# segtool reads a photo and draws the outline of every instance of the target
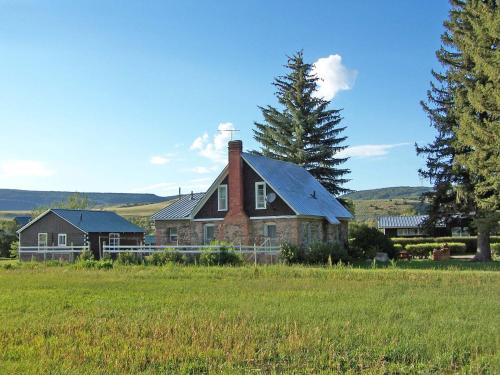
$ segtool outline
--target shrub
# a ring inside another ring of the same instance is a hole
[[[13,241],[10,246],[10,257],[12,258],[16,258],[18,257],[19,249],[19,241]]]
[[[353,226],[350,234],[351,238],[349,242],[349,255],[354,258],[360,258],[362,259],[373,258],[377,252],[386,252],[390,258],[394,258],[395,252],[394,245],[390,239],[376,228],[373,228],[363,224],[361,225]]]
[[[346,250],[337,243],[330,243],[316,242],[308,247],[305,255],[307,263],[312,264],[325,264],[329,262],[329,260],[334,263],[341,261],[346,261],[348,255]]]
[[[402,251],[403,250],[403,246],[400,244],[395,244],[393,245],[396,253],[398,253]]]
[[[180,264],[184,262],[183,255],[175,250],[166,248],[162,252],[158,252],[154,253],[149,256],[145,257],[146,263],[157,266],[162,266],[172,262]]]
[[[82,252],[81,252],[79,256],[78,257],[77,261],[83,261],[94,260],[94,257],[92,252],[87,250]]]
[[[86,259],[84,260],[80,260],[76,262],[75,261],[74,267],[78,269],[105,269],[103,270],[112,269],[113,267],[113,261],[110,259],[102,259],[98,261],[94,259]]]
[[[406,245],[405,250],[415,257],[427,257],[432,250],[438,247],[439,247],[437,243],[425,243],[421,244],[412,244]]]
[[[446,243],[443,243],[429,242],[431,243],[410,244],[406,245],[405,250],[415,256],[421,257],[426,256],[436,248],[439,248]],[[465,253],[466,249],[466,245],[463,243],[447,243],[447,244],[450,249],[450,254],[461,254]]]
[[[282,243],[280,247],[280,254],[281,258],[285,261],[285,263],[291,264],[304,262],[305,259],[304,252],[300,247],[292,244],[286,243]]]
[[[492,255],[499,256],[500,254],[500,243],[493,243],[490,245],[491,249]]]
[[[119,254],[116,261],[118,264],[125,265],[131,265],[142,264],[142,260],[141,257],[134,253],[126,252],[121,252],[123,253],[119,253]]]
[[[113,267],[113,261],[110,259],[102,259],[94,263],[94,266],[98,269],[105,269],[105,270],[114,268]]]
[[[396,244],[401,244],[404,248],[410,244],[435,243],[462,243],[466,245],[466,252],[475,253],[477,246],[477,237],[473,236],[468,236],[464,237],[413,237],[409,238],[401,237],[392,238],[391,240]],[[495,243],[500,243],[500,236],[491,236],[490,240],[492,244]]]
[[[200,260],[200,264],[209,266],[214,265],[240,265],[243,261],[243,260],[240,254],[236,253],[234,246],[230,243],[222,241],[212,241],[210,246],[219,246],[216,248],[212,248],[204,249],[200,255],[199,262]]]

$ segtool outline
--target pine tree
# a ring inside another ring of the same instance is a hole
[[[480,260],[491,259],[489,240],[489,232],[498,225],[500,204],[499,192],[500,188],[500,59],[497,49],[500,38],[500,11],[496,0],[475,0],[460,4],[462,11],[461,24],[457,28],[455,39],[456,48],[462,51],[464,64],[468,69],[456,72],[456,77],[462,84],[456,91],[457,112],[459,117],[459,125],[457,129],[457,146],[466,151],[457,157],[457,162],[474,172],[474,188],[471,196],[477,204],[476,221],[478,229],[478,244],[479,250],[476,258]]]
[[[489,232],[498,224],[499,144],[499,109],[498,74],[499,70],[497,48],[499,33],[498,7],[495,0],[450,0],[452,7],[449,20],[444,23],[446,30],[442,37],[443,45],[437,53],[437,58],[444,67],[444,73],[433,73],[436,83],[431,85],[427,103],[422,104],[438,134],[433,143],[423,147],[417,147],[417,153],[427,155],[427,168],[419,172],[434,181],[435,191],[431,197],[431,218],[448,217],[459,214],[464,215],[473,214],[478,231],[478,249],[476,260],[490,260]]]
[[[327,108],[331,102],[314,96],[317,89],[319,78],[312,74],[312,65],[304,62],[303,57],[303,51],[299,52],[288,58],[288,63],[284,66],[289,70],[286,75],[277,77],[273,84],[277,88],[276,96],[282,108],[280,109],[271,106],[259,107],[263,115],[264,123],[255,122],[254,138],[261,144],[261,150],[256,153],[269,157],[295,163],[304,167],[335,196],[349,191],[341,186],[350,180],[344,177],[351,171],[338,167],[348,159],[334,156],[340,151],[348,147],[343,144],[347,137],[339,135],[344,131],[346,127],[338,127],[341,121],[340,110]]]

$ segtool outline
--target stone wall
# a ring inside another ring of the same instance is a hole
[[[177,245],[177,243],[180,245],[190,245],[192,242],[192,225],[190,220],[177,220],[165,221],[155,221],[156,237],[156,241],[157,245]],[[170,242],[169,237],[169,228],[177,228],[177,236],[178,240],[176,243]]]
[[[169,242],[168,233],[168,228],[173,227],[177,227],[178,245],[201,245],[204,241],[204,225],[209,224],[214,224],[214,233],[215,239],[217,239],[244,245],[251,245],[255,244],[260,245],[265,241],[264,229],[265,225],[276,225],[277,244],[285,242],[301,246],[305,246],[308,238],[308,230],[311,235],[311,229],[307,229],[307,225],[314,226],[312,230],[313,235],[309,240],[312,242],[318,241],[329,242],[340,242],[343,246],[347,241],[347,221],[341,221],[341,225],[332,225],[321,219],[307,218],[270,218],[268,219],[255,219],[251,220],[247,223],[241,223],[242,227],[248,225],[248,235],[244,234],[245,229],[239,227],[238,222],[233,222],[229,223],[220,220],[206,221],[173,220],[171,221],[156,221],[156,240],[158,245],[176,245],[176,243]]]

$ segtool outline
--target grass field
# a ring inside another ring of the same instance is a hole
[[[120,215],[125,216],[141,216],[148,217],[150,216],[174,202],[176,200],[170,200],[170,201],[148,204],[132,206],[108,206],[103,209],[115,212]]]
[[[284,266],[227,268],[177,267],[120,267],[109,271],[77,270],[70,266],[48,267],[41,265],[26,265],[19,269],[0,269],[0,373],[78,374],[169,373],[284,373],[361,373],[498,373],[500,363],[500,272],[488,270],[453,270],[365,269],[288,267]]]
[[[377,217],[387,215],[412,215],[424,213],[422,205],[420,201],[416,199],[380,199],[376,200],[354,200],[355,210],[355,221],[368,222],[375,226]]]

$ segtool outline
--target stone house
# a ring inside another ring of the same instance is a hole
[[[299,245],[306,245],[317,241],[347,243],[347,222],[353,217],[307,170],[295,164],[242,152],[242,141],[230,141],[228,147],[228,164],[205,193],[187,194],[169,206],[151,216],[155,223],[157,245],[195,245],[208,244],[214,239],[227,241],[243,245],[278,245],[283,242]]]

